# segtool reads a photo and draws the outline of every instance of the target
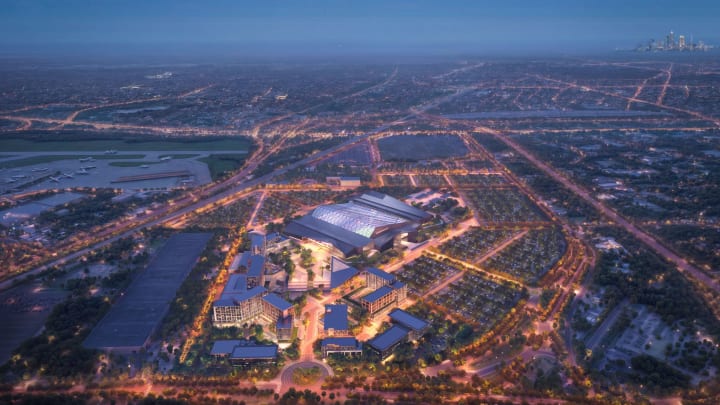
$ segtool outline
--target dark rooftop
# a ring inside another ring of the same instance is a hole
[[[362,297],[362,299],[370,303],[374,302],[388,294],[392,292],[393,288],[389,286],[383,286],[372,292]]]
[[[256,254],[251,256],[250,257],[250,263],[249,268],[247,274],[248,277],[259,277],[263,274],[265,265],[265,257],[262,255]]]
[[[236,346],[240,345],[241,341],[239,340],[216,340],[213,344],[211,351],[211,355],[230,355],[233,351]]]
[[[292,304],[282,298],[276,294],[270,293],[263,297],[263,301],[264,300],[279,310],[284,311],[292,307]]]
[[[394,321],[406,327],[415,331],[420,331],[427,327],[429,324],[427,321],[420,319],[401,309],[397,308],[389,312],[389,317]]]
[[[323,339],[321,343],[322,347],[327,347],[325,346],[331,345],[343,347],[354,347],[358,349],[362,349],[362,345],[355,337],[332,337]]]
[[[268,290],[261,286],[256,286],[249,290],[239,293],[222,294],[220,298],[213,303],[214,306],[234,306],[237,302],[241,302],[247,300],[256,296],[264,293]]]
[[[241,345],[235,347],[230,357],[232,359],[271,359],[277,357],[278,349],[278,345]]]
[[[391,213],[413,221],[419,221],[424,220],[430,217],[430,214],[424,211],[403,202],[388,195],[373,191],[371,191],[353,199],[353,202]]]
[[[395,280],[395,276],[391,274],[381,270],[373,267],[370,267],[366,269],[367,272],[391,282]]]
[[[228,294],[239,294],[244,293],[247,289],[247,282],[245,274],[232,274],[229,278],[228,282],[223,290],[223,295]]]
[[[406,338],[408,330],[398,325],[394,325],[382,333],[376,336],[368,342],[369,345],[376,349],[383,352],[398,342]]]
[[[322,242],[330,243],[346,255],[350,254],[356,249],[369,245],[372,241],[368,238],[337,226],[320,220],[310,215],[306,215],[288,224],[285,229],[286,234],[302,238],[307,237]]]
[[[333,329],[339,331],[343,331],[348,330],[348,305],[325,305],[324,330]]]
[[[330,287],[335,288],[341,285],[359,273],[359,271],[355,268],[347,265],[333,256],[331,264],[331,283]]]

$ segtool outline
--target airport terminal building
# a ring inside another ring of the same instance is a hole
[[[392,248],[397,240],[404,237],[412,240],[416,236],[419,225],[431,219],[430,214],[387,195],[371,191],[353,199],[346,203],[320,206],[307,215],[291,222],[284,231],[287,235],[300,239],[312,240],[323,245],[331,247],[340,255],[346,257],[356,255],[373,249],[382,250]]]

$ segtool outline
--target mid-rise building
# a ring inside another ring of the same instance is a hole
[[[374,290],[359,299],[360,305],[374,317],[385,310],[393,306],[398,306],[405,302],[407,295],[407,286],[398,280],[391,274],[375,268],[370,268],[365,271],[366,284],[366,288]]]
[[[292,304],[273,293],[269,293],[263,286],[257,286],[247,289],[247,276],[242,274],[235,274],[230,277],[220,298],[213,303],[213,313],[212,320],[215,327],[229,327],[233,326],[240,327],[247,323],[257,322],[269,326],[269,331],[275,333],[279,340],[288,340],[292,330]]]
[[[257,254],[252,254],[249,258],[248,268],[246,278],[247,276],[247,288],[252,288],[256,286],[264,286],[265,258],[265,256]]]

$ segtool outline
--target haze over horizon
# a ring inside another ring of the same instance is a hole
[[[668,31],[714,44],[720,36],[720,1],[697,1],[641,0],[632,2],[617,0],[582,2],[567,0],[532,1],[517,0],[500,3],[493,1],[458,1],[446,4],[435,1],[297,1],[215,1],[209,4],[183,0],[138,1],[74,0],[60,2],[48,0],[32,1],[6,0],[0,15],[0,54],[52,54],[94,52],[113,52],[163,49],[178,52],[210,52],[231,46],[249,53],[342,54],[376,52],[424,53],[473,52],[496,52],[509,53],[535,51],[562,52],[598,52],[631,48],[652,38],[660,41]]]

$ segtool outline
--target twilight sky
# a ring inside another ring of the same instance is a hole
[[[0,48],[44,47],[114,45],[156,46],[161,45],[192,46],[229,43],[258,47],[356,47],[367,49],[448,49],[488,51],[541,49],[546,50],[608,50],[632,47],[651,38],[661,39],[669,30],[711,43],[720,43],[720,0],[477,0],[473,1],[381,0],[261,0],[255,1],[229,0],[0,0]]]

